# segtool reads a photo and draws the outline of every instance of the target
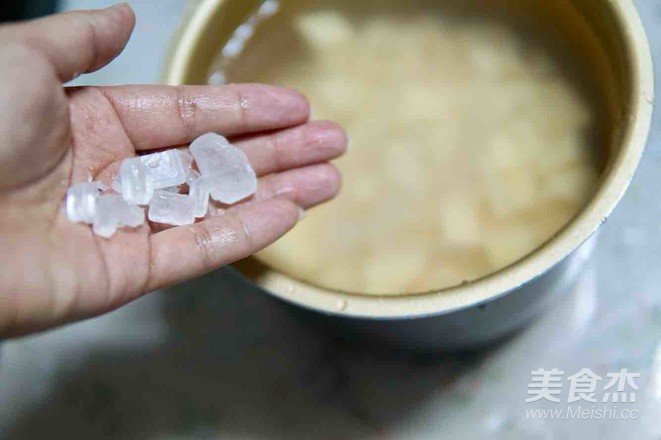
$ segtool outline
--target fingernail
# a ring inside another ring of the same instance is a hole
[[[299,212],[298,221],[300,221],[304,218],[306,214],[304,209],[299,207]]]
[[[119,2],[104,9],[109,10],[117,8],[126,7],[128,7],[129,6],[127,2]]]

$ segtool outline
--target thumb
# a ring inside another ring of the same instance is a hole
[[[39,52],[50,61],[61,81],[66,82],[80,74],[96,70],[106,65],[122,51],[128,41],[135,24],[135,16],[129,5],[123,3],[101,10],[67,12],[27,22],[4,26],[0,30],[0,41],[17,40]]]
[[[47,174],[62,160],[70,146],[69,108],[61,84],[80,74],[101,68],[121,52],[131,34],[135,21],[133,11],[126,5],[118,5],[107,9],[95,11],[83,11],[60,14],[28,22],[0,26],[0,86],[0,188],[15,187],[35,180]]]

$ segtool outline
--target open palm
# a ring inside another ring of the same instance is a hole
[[[326,162],[342,154],[347,145],[343,130],[329,122],[308,122],[309,107],[305,99],[295,91],[263,85],[197,86],[179,87],[157,86],[133,86],[65,88],[61,84],[81,73],[101,68],[122,50],[132,30],[135,17],[128,6],[118,6],[107,10],[70,13],[0,28],[0,54],[5,62],[0,68],[0,184],[0,336],[22,334],[109,311],[159,287],[174,284],[245,257],[270,244],[296,224],[302,210],[334,197],[339,188],[339,177],[334,167]],[[186,145],[196,137],[211,130],[230,137],[246,153],[259,177],[258,192],[251,199],[230,207],[213,206],[205,219],[193,225],[166,229],[157,225],[144,225],[135,229],[122,229],[109,240],[95,236],[87,225],[68,223],[60,208],[68,186],[92,178],[109,183],[121,160],[146,151]]]

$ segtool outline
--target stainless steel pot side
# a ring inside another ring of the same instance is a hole
[[[528,322],[555,300],[554,296],[563,293],[579,271],[581,263],[589,256],[591,246],[586,243],[616,206],[636,170],[647,139],[653,104],[653,71],[646,35],[633,4],[626,0],[498,0],[495,4],[510,12],[534,21],[541,32],[553,32],[569,41],[597,84],[607,121],[605,139],[610,139],[610,144],[604,148],[606,163],[599,188],[587,206],[562,230],[536,251],[501,271],[469,283],[424,294],[380,297],[333,291],[306,283],[274,270],[252,258],[236,266],[245,276],[276,297],[314,313],[310,318],[333,326],[350,337],[415,350],[465,349],[480,346],[503,337]],[[230,33],[257,4],[259,0],[203,0],[193,9],[174,40],[164,74],[165,82],[171,84],[205,84],[211,62]],[[477,5],[485,6],[485,0],[475,0]]]

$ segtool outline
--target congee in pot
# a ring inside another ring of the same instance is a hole
[[[314,118],[337,121],[347,129],[351,149],[337,164],[343,176],[343,190],[337,199],[314,210],[290,233],[257,256],[262,262],[289,275],[325,288],[364,294],[387,295],[421,293],[475,280],[501,269],[528,255],[562,229],[589,200],[597,185],[603,161],[601,154],[603,116],[587,70],[566,41],[550,32],[538,32],[535,22],[508,12],[508,7],[489,9],[490,2],[414,1],[283,1],[277,14],[263,23],[242,52],[222,73],[228,82],[263,82],[293,87],[305,93],[311,102]]]

